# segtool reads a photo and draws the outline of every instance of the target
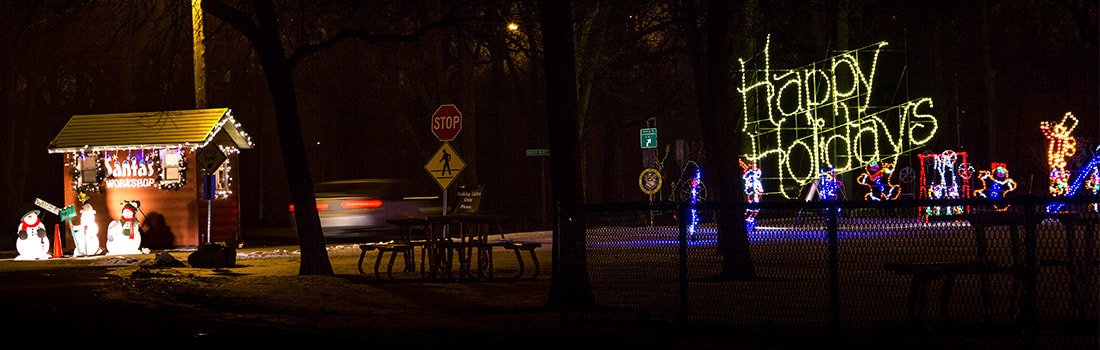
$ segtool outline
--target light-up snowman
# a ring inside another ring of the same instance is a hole
[[[24,214],[21,220],[17,234],[18,238],[16,243],[16,247],[19,254],[14,260],[43,260],[52,258],[49,253],[50,245],[50,241],[45,228],[41,221],[39,210],[31,210]]]
[[[75,246],[73,256],[88,256],[102,254],[99,244],[99,227],[95,220],[95,216],[96,212],[90,204],[84,204],[81,210],[80,223],[73,226],[73,237]]]
[[[125,202],[122,209],[120,219],[116,220],[112,220],[108,226],[106,247],[108,255],[122,255],[145,254],[141,249],[141,238],[139,221],[136,217],[136,212],[141,203],[134,201],[132,202]]]

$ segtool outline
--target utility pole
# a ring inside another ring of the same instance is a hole
[[[203,17],[202,0],[192,0],[193,47],[195,103],[195,109],[202,109],[206,108],[205,69],[204,53],[205,55]]]

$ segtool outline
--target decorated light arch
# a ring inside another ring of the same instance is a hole
[[[967,153],[950,150],[946,150],[939,153],[927,151],[918,155],[921,164],[919,198],[924,199],[953,199],[968,198],[970,194],[969,180],[973,174],[973,170],[967,160]],[[962,214],[966,209],[961,206],[932,206],[921,208],[925,219],[930,216]]]

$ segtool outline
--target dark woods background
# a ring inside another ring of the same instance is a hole
[[[510,215],[508,230],[549,229],[549,157],[526,156],[525,149],[548,148],[538,18],[534,1],[279,1],[285,43],[312,44],[348,26],[377,33],[408,34],[440,18],[455,19],[409,41],[345,41],[297,60],[293,72],[308,160],[282,159],[265,78],[249,45],[218,20],[206,21],[207,107],[230,107],[257,147],[241,152],[241,216],[244,227],[288,227],[287,205],[291,202],[283,162],[309,168],[315,181],[365,177],[405,177],[420,182],[425,191],[442,192],[422,167],[441,144],[430,132],[429,116],[440,104],[455,103],[463,114],[463,130],[452,144],[468,166],[451,186],[451,199],[458,185],[484,184],[483,209]],[[770,33],[773,67],[791,68],[822,60],[839,51],[889,41],[880,67],[877,99],[888,105],[921,96],[932,97],[941,128],[929,149],[966,151],[979,170],[993,161],[1007,162],[1022,192],[1044,193],[1047,185],[1045,143],[1038,126],[1041,120],[1059,120],[1067,110],[1077,116],[1078,155],[1069,167],[1076,170],[1100,143],[1097,0],[952,1],[748,1],[740,4],[746,17],[734,20],[755,42],[734,43],[734,58],[752,59]],[[62,154],[46,154],[47,145],[73,114],[195,109],[189,1],[53,1],[0,3],[0,217],[14,226],[37,197],[63,207]],[[651,118],[659,130],[660,156],[677,140],[696,144],[701,141],[686,35],[701,18],[684,18],[683,1],[577,1],[574,5],[585,189],[588,204],[648,200],[636,183],[643,164],[637,133]],[[663,170],[666,187],[679,176],[674,155]]]

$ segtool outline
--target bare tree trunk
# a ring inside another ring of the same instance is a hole
[[[711,194],[710,198],[717,198],[720,204],[718,218],[718,254],[722,255],[722,277],[738,279],[752,279],[756,277],[744,217],[735,204],[744,202],[743,189],[737,158],[741,143],[740,123],[732,108],[733,98],[731,84],[732,50],[730,21],[733,16],[733,4],[725,1],[713,1],[708,3],[704,29],[693,27],[688,28],[689,45],[696,84],[700,120],[703,132],[704,148],[707,154],[712,182],[718,184],[718,197]],[[698,11],[693,1],[685,1],[685,14],[691,24],[698,15]],[[706,35],[705,44],[701,34],[705,29]]]
[[[586,263],[585,238],[585,226],[582,217],[571,212],[562,212],[562,208],[571,208],[583,204],[584,193],[580,163],[578,100],[572,17],[572,5],[570,1],[542,0],[538,4],[544,47],[544,66],[547,89],[547,112],[551,165],[551,187],[555,205],[553,247],[552,272],[548,303],[551,307],[576,308],[585,308],[594,304]]]
[[[252,44],[263,68],[271,94],[281,149],[284,159],[284,166],[294,206],[301,255],[299,275],[334,275],[320,225],[311,175],[303,142],[295,90],[289,63],[284,53],[273,5],[270,0],[254,0],[257,23],[252,23],[248,16],[218,1],[203,1],[204,10],[226,22],[244,34]]]

